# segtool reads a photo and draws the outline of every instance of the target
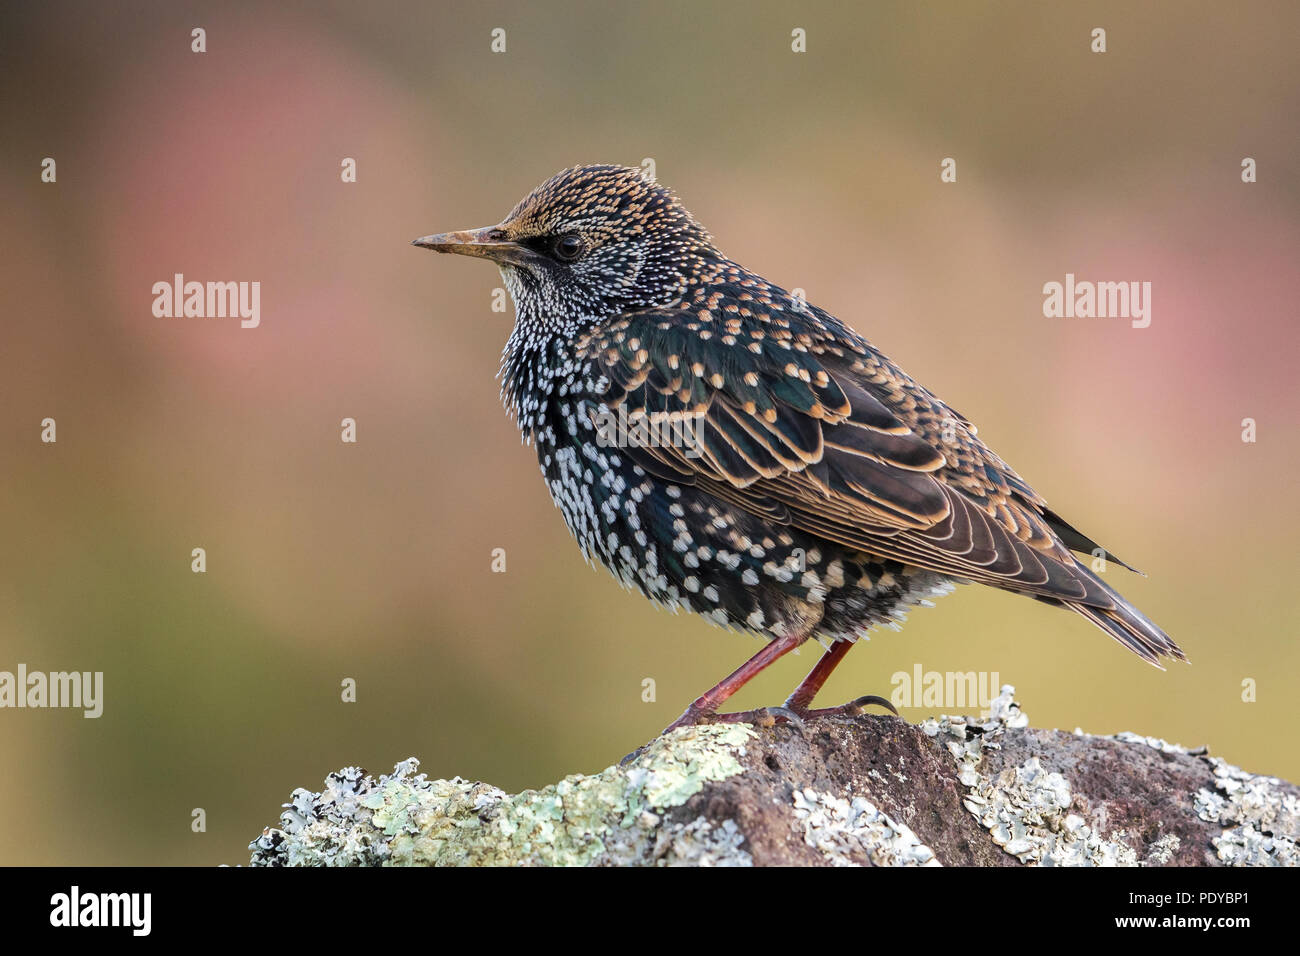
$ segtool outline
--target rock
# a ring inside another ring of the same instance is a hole
[[[686,728],[655,740],[616,766],[593,775],[574,775],[538,791],[509,794],[481,782],[427,779],[413,758],[377,779],[355,767],[328,775],[323,791],[295,790],[277,828],[269,828],[250,845],[252,865],[651,865],[736,866],[766,865],[980,865],[1300,865],[1300,788],[1274,778],[1249,774],[1207,753],[1128,733],[1107,737],[1030,728],[1006,686],[986,719],[945,717],[911,725],[895,717],[864,716],[820,719],[801,726],[725,724]]]

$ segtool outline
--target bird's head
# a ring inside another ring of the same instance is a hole
[[[436,251],[494,260],[516,304],[519,323],[540,323],[555,328],[597,320],[634,309],[669,305],[681,297],[697,271],[721,257],[708,234],[668,189],[647,178],[639,168],[596,165],[574,167],[559,173],[532,191],[497,226],[432,235],[414,240],[413,244]]]

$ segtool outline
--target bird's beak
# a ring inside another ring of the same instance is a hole
[[[532,253],[528,249],[509,239],[504,229],[498,225],[479,229],[435,234],[412,240],[413,245],[442,253],[454,254],[488,259],[501,263],[519,262]]]

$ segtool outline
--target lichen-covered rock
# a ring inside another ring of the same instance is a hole
[[[803,823],[805,843],[819,850],[833,866],[851,866],[856,857],[865,856],[876,866],[939,866],[932,849],[923,844],[905,824],[897,823],[863,797],[856,797],[851,801],[805,788],[794,793],[794,810],[796,818]]]
[[[966,717],[945,717],[922,724],[923,732],[943,743],[956,761],[959,781],[968,789],[962,803],[989,833],[993,842],[1022,863],[1051,866],[1132,865],[1138,862],[1134,850],[1125,842],[1122,831],[1107,839],[1080,812],[1066,775],[1044,765],[1041,755],[1030,756],[1019,764],[994,759],[1002,749],[1007,730],[1023,730],[1028,722],[1012,698],[1012,688],[1005,687],[1002,694],[992,702],[990,718],[982,721]]]
[[[458,778],[429,780],[410,759],[377,779],[354,767],[329,775],[321,792],[294,791],[277,828],[267,830],[250,845],[253,865],[836,865],[1083,865],[1300,865],[1300,788],[1274,778],[1252,775],[1205,753],[1130,733],[1107,737],[1030,728],[1008,685],[984,718],[940,717],[912,726],[895,717],[838,717],[766,728],[727,724],[682,729],[652,742],[617,766],[591,775],[574,775],[544,789],[513,794]]]
[[[510,795],[494,787],[459,779],[429,781],[412,758],[397,765],[392,774],[375,778],[354,767],[329,775],[321,793],[296,790],[282,815],[280,828],[266,830],[251,845],[253,865],[597,865],[628,864],[750,865],[735,821],[696,818],[665,823],[660,813],[683,804],[709,784],[744,772],[740,759],[754,733],[748,725],[730,724],[685,729],[655,742],[628,765],[589,776],[574,775],[541,790]]]
[[[953,716],[924,722],[922,729],[951,752],[968,795],[963,802],[999,846],[1023,863],[1041,865],[1297,865],[1296,840],[1300,835],[1300,790],[1275,778],[1251,775],[1198,748],[1192,749],[1128,732],[1107,737],[1031,729],[1013,701],[1013,688],[1006,686],[991,706],[991,716],[983,721]]]

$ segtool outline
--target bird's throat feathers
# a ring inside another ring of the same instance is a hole
[[[594,303],[581,303],[569,298],[552,303],[534,287],[533,281],[526,271],[503,265],[500,271],[515,306],[516,320],[502,354],[499,375],[503,405],[519,427],[525,441],[530,443],[534,430],[540,425],[546,404],[557,384],[556,379],[573,374],[571,355],[563,344],[576,338],[582,329],[600,321]]]

